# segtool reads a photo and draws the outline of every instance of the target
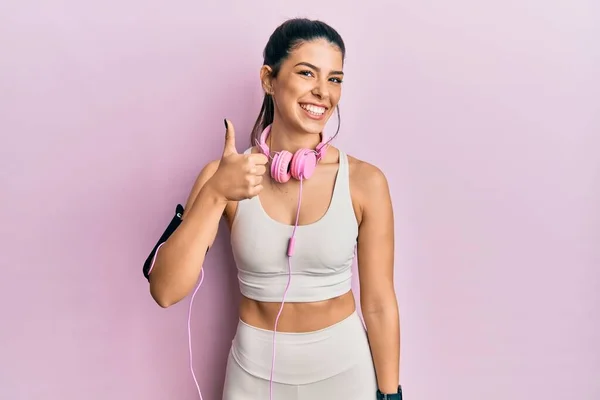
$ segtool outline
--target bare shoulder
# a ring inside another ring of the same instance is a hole
[[[220,163],[220,159],[216,159],[211,161],[204,166],[197,177],[193,185],[185,205],[184,218],[187,211],[191,208],[194,203],[197,196],[200,191],[209,179],[214,175],[218,168]]]
[[[386,175],[380,168],[373,164],[355,157],[348,155],[349,170],[351,191],[353,201],[361,219],[365,211],[373,207],[377,207],[390,202],[390,193],[388,181]]]
[[[351,185],[358,191],[357,194],[366,196],[368,194],[370,197],[380,195],[385,195],[389,190],[388,181],[386,176],[380,168],[373,164],[355,157],[348,155],[349,170]]]

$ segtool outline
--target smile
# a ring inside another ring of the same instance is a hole
[[[313,116],[315,117],[319,117],[323,116],[326,110],[326,108],[321,106],[317,106],[312,104],[300,104],[300,107],[304,109],[308,114]]]

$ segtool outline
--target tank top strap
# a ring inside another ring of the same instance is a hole
[[[348,173],[348,159],[347,154],[343,151],[338,149],[339,155],[340,172],[342,172],[346,174]]]
[[[348,192],[349,194],[349,170],[348,159],[347,154],[343,151],[338,149],[339,155],[339,162],[338,175],[336,181],[336,185],[338,190],[345,194]]]
[[[339,155],[339,166],[334,186],[334,190],[331,202],[331,210],[333,214],[345,215],[349,212],[354,212],[353,209],[350,191],[349,174],[349,165],[346,153],[338,149]]]

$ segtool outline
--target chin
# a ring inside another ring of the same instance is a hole
[[[304,131],[308,134],[320,134],[324,129],[326,124],[326,120],[321,122],[309,121],[302,121],[300,122],[300,126],[301,126],[303,131]]]

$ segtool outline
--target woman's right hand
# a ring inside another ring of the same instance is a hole
[[[238,154],[235,144],[235,131],[233,126],[229,121],[225,120],[226,134],[224,149],[218,168],[208,182],[217,195],[228,201],[238,201],[251,198],[258,195],[263,188],[262,181],[267,167],[268,159],[263,153],[249,154]]]

